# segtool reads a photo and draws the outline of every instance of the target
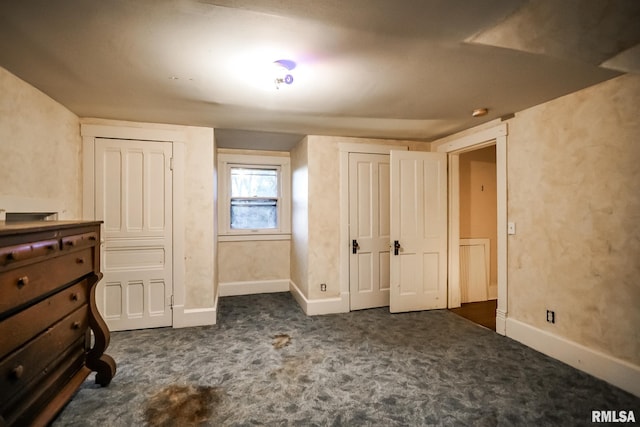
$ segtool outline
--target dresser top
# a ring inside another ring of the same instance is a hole
[[[69,220],[67,221],[44,221],[22,222],[12,222],[0,221],[0,236],[4,236],[27,232],[32,232],[47,231],[55,229],[59,230],[81,226],[96,225],[100,225],[103,221],[89,221]]]

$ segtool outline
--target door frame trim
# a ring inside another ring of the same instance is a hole
[[[172,259],[173,269],[173,294],[172,323],[173,327],[183,326],[183,321],[185,298],[185,265],[184,261],[185,249],[184,185],[185,153],[185,143],[187,139],[184,132],[164,129],[153,129],[115,125],[99,125],[82,123],[81,128],[81,133],[83,144],[82,162],[83,168],[83,205],[82,218],[88,220],[95,220],[95,138],[116,139],[124,139],[157,142],[171,142],[173,147],[172,208],[172,215],[173,219],[172,232],[173,255]]]
[[[449,267],[448,300],[449,308],[460,307],[459,245],[460,237],[459,229],[460,225],[459,200],[459,155],[463,153],[494,145],[496,146],[497,202],[497,265],[498,299],[496,314],[496,333],[506,336],[507,302],[508,291],[507,280],[507,140],[508,130],[507,123],[502,123],[496,126],[476,132],[472,134],[437,145],[435,151],[447,153],[449,161],[449,231],[449,250],[448,259]]]
[[[362,143],[351,143],[343,142],[338,144],[339,152],[340,182],[340,249],[339,256],[340,260],[339,273],[341,295],[347,298],[349,310],[351,309],[350,302],[349,265],[350,259],[349,252],[351,248],[349,238],[349,153],[384,154],[390,155],[390,150],[408,150],[408,145],[393,145]]]

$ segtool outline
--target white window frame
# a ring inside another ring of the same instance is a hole
[[[291,185],[290,158],[281,156],[252,155],[220,153],[218,157],[218,232],[219,240],[224,241],[251,240],[272,240],[289,239],[291,231]],[[271,229],[232,229],[230,222],[231,189],[230,184],[231,167],[262,168],[272,167],[279,170],[278,179],[278,204],[277,209],[278,227]]]

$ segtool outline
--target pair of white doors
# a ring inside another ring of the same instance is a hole
[[[101,248],[101,269],[104,276],[97,286],[96,303],[110,330],[140,329],[172,325],[172,223],[172,173],[171,168],[172,142],[164,142],[94,138],[94,171],[95,219],[103,221]]]
[[[385,306],[389,306],[391,312],[399,312],[447,308],[447,180],[446,155],[441,153],[401,151],[391,151],[390,155],[380,154],[349,153],[349,198],[350,260],[349,264],[350,284],[350,306],[352,310]]]

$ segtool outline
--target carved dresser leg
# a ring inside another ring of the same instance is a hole
[[[107,386],[110,382],[116,372],[116,363],[112,357],[104,353],[109,344],[110,338],[110,333],[106,324],[98,311],[95,299],[96,286],[102,275],[94,275],[89,281],[90,290],[89,311],[89,325],[94,335],[94,344],[87,354],[86,366],[93,371],[96,371],[96,375],[95,382],[103,386]]]

